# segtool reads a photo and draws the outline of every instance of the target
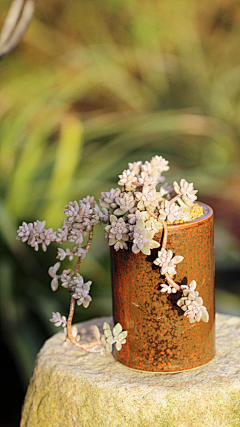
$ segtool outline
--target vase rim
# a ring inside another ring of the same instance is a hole
[[[200,223],[205,221],[213,216],[213,209],[208,205],[204,203],[197,201],[199,202],[195,202],[204,208],[205,214],[199,218],[198,218],[194,220],[178,224],[167,224],[167,228],[169,229],[173,229],[182,228],[192,225],[197,225]]]

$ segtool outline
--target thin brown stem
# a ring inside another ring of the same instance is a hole
[[[176,195],[174,198],[169,201],[169,204],[171,204],[177,201],[180,197],[180,195]]]
[[[69,316],[68,314],[67,325],[67,333],[68,337],[72,343],[78,347],[82,348],[82,346],[78,343],[76,341],[73,336],[72,331],[72,320],[74,312],[75,302],[75,298],[71,297],[70,303]]]
[[[82,344],[75,340],[75,339],[72,333],[72,320],[74,312],[75,303],[75,299],[72,297],[71,297],[69,314],[67,322],[67,337],[73,345],[88,352],[92,352],[96,353],[101,351],[99,350],[90,348],[101,344],[101,342],[99,341],[92,342],[87,344]]]
[[[166,222],[162,220],[159,221],[162,223],[164,231],[163,236],[162,245],[162,249],[166,249],[168,234],[168,230]]]
[[[166,249],[168,233],[167,223],[164,221],[159,219],[157,215],[155,215],[152,211],[147,209],[148,213],[153,217],[158,220],[162,224],[163,228],[163,236],[162,245],[162,249]],[[165,277],[168,283],[169,284],[177,290],[180,291],[181,289],[181,287],[176,283],[174,281],[169,275],[167,272],[165,275]]]
[[[74,313],[75,303],[75,298],[71,297],[69,313],[67,321],[67,336],[68,338],[71,342],[73,344],[77,347],[89,352],[99,352],[100,350],[91,349],[91,347],[101,344],[102,343],[97,341],[87,344],[83,345],[76,341],[72,333],[72,321]],[[91,245],[93,237],[93,230],[90,230],[88,239],[87,243],[83,249],[86,251],[88,251]],[[73,272],[72,272],[71,276],[73,277],[78,271],[81,265],[82,259],[83,258],[79,257]]]
[[[93,230],[90,230],[89,233],[89,235],[87,243],[83,248],[87,253],[91,245],[93,237]],[[79,257],[74,270],[71,275],[72,277],[78,272],[81,265],[82,259],[83,258]]]
[[[147,208],[147,212],[153,217],[158,220],[158,216],[151,211],[151,210]]]
[[[101,341],[94,341],[83,345],[84,348],[88,348],[96,346],[102,344]]]
[[[72,277],[78,272],[81,265],[82,259],[83,258],[79,257],[73,272],[71,274]]]
[[[167,223],[164,221],[160,219],[159,218],[156,214],[154,214],[151,210],[147,209],[147,212],[154,218],[160,222],[161,222],[161,223],[163,227],[163,234],[162,249],[166,249],[167,240],[168,234]]]
[[[88,251],[91,245],[93,237],[93,230],[92,228],[89,232],[88,242],[87,243],[83,248],[85,251]]]
[[[176,290],[181,291],[181,287],[176,283],[174,281],[169,275],[170,274],[166,273],[165,276],[168,283],[169,284],[176,289]]]

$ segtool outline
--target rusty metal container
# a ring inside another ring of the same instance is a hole
[[[149,257],[142,253],[136,254],[132,253],[130,243],[128,250],[122,250],[116,251],[111,247],[112,288],[113,300],[113,315],[115,323],[120,322],[124,330],[128,331],[127,342],[119,352],[115,351],[114,355],[117,360],[127,366],[138,370],[164,373],[182,371],[192,369],[207,363],[215,356],[215,335],[214,331],[215,319],[214,276],[213,210],[208,206],[201,203],[205,211],[205,215],[199,219],[186,223],[168,226],[168,236],[167,249],[171,249],[175,255],[181,255],[185,258],[176,268],[177,273],[173,280],[179,284],[189,284],[192,280],[196,280],[198,291],[209,313],[209,322],[205,324],[202,320],[191,324],[176,303],[180,294],[168,294],[161,292],[160,283],[166,283],[160,275],[159,268],[152,263],[157,256],[158,249],[152,250]],[[162,232],[155,235],[154,239],[161,242]]]

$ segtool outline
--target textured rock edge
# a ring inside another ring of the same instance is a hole
[[[134,371],[117,362],[110,354],[103,356],[92,354],[87,354],[75,348],[70,344],[64,349],[59,333],[55,335],[46,342],[38,355],[33,375],[30,382],[26,396],[22,414],[21,427],[123,427],[146,427],[150,426],[173,427],[201,427],[205,425],[220,427],[236,427],[240,425],[240,364],[239,360],[240,340],[240,318],[232,316],[218,314],[216,321],[216,332],[217,354],[213,361],[206,365],[195,370],[179,373],[164,375]],[[96,324],[100,326],[110,318],[94,319],[77,325],[79,330],[85,330],[88,337],[91,325]]]

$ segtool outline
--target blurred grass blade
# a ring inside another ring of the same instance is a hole
[[[48,201],[48,207],[44,215],[48,223],[53,226],[59,223],[63,216],[62,212],[63,208],[68,201],[68,192],[77,167],[80,161],[82,153],[83,137],[83,127],[79,119],[73,116],[67,116],[63,121],[61,125],[60,137],[52,176],[50,180],[48,192],[46,197]]]
[[[37,129],[37,132],[32,132],[29,136],[29,138],[25,144],[22,154],[15,169],[14,174],[12,177],[10,186],[8,194],[7,209],[18,217],[26,215],[27,206],[29,202],[31,194],[34,179],[36,172],[39,168],[43,153],[43,136],[39,129]],[[18,201],[16,204],[16,200]]]
[[[6,211],[4,207],[4,205],[0,198],[0,219],[1,217],[0,226],[0,235],[5,242],[6,242],[8,247],[12,250],[14,251],[15,247],[17,246],[16,235],[16,228],[17,230],[16,224],[13,223],[13,219],[11,217]]]

